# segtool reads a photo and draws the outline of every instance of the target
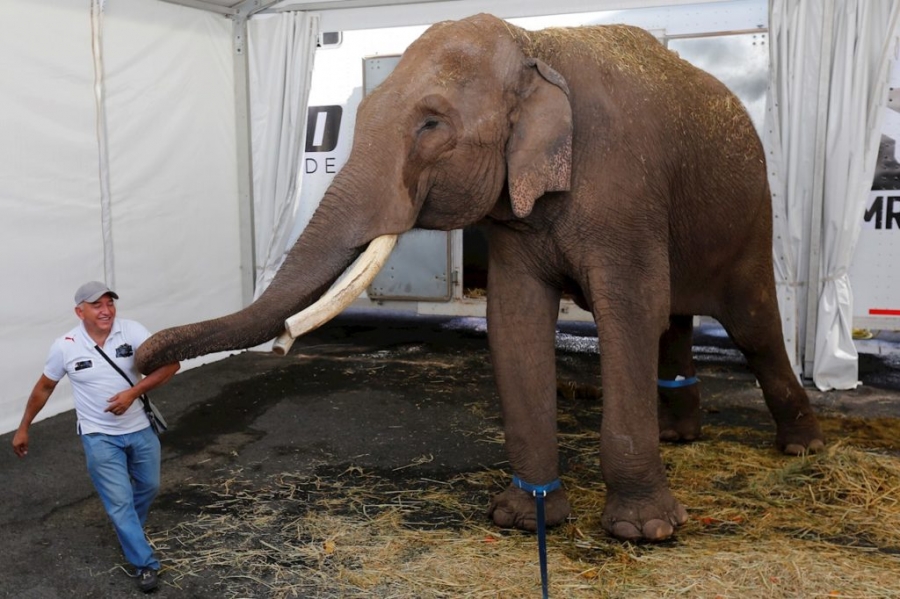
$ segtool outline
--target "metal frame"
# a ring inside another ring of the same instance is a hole
[[[251,140],[249,84],[249,63],[247,47],[247,18],[236,14],[233,18],[234,86],[235,98],[238,198],[240,246],[241,250],[240,268],[242,273],[241,286],[243,305],[249,305],[254,299],[256,272],[255,229]]]
[[[175,4],[207,11],[214,12],[228,16],[231,16],[237,13],[237,9],[199,0],[160,0],[168,3]]]
[[[547,1],[543,0],[284,0],[265,12],[298,11],[315,11],[321,14],[321,31],[331,31],[365,29],[417,25],[429,25],[435,21],[435,14],[439,15],[438,20],[463,18],[481,12],[491,12],[502,18],[529,17],[551,14],[563,14],[643,8],[666,8],[680,5],[729,3],[737,0],[598,0],[588,3],[583,0],[555,0],[549,14]]]

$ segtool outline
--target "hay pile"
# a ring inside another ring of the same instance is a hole
[[[900,597],[900,460],[893,455],[837,442],[820,455],[791,459],[772,450],[769,435],[750,429],[705,428],[706,440],[692,445],[663,447],[663,457],[674,493],[687,506],[692,518],[672,540],[658,545],[620,543],[605,537],[598,522],[605,492],[599,477],[596,433],[563,433],[560,439],[569,464],[563,479],[574,511],[571,520],[548,534],[551,597]],[[527,597],[541,596],[535,536],[496,528],[483,516],[490,496],[508,485],[509,472],[498,469],[461,474],[447,480],[422,478],[414,463],[390,472],[369,472],[353,466],[305,478],[286,473],[260,481],[236,471],[196,489],[209,500],[197,508],[197,518],[150,536],[165,558],[165,583],[173,585],[199,572],[213,570],[222,580],[221,597]]]

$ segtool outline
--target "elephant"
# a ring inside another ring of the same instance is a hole
[[[415,228],[453,230],[479,223],[488,235],[487,335],[502,413],[506,453],[514,475],[531,485],[547,485],[559,478],[556,409],[555,336],[560,299],[564,293],[593,314],[599,343],[604,405],[599,446],[606,499],[600,522],[617,539],[658,541],[672,536],[689,515],[670,490],[660,452],[660,441],[690,441],[701,432],[698,386],[659,389],[660,380],[691,380],[695,371],[691,353],[693,316],[706,314],[720,321],[756,376],[776,426],[775,445],[788,455],[822,450],[823,433],[785,352],[776,296],[772,256],[772,209],[763,147],[743,105],[720,81],[677,57],[647,31],[623,24],[528,31],[489,14],[434,24],[408,47],[391,75],[359,104],[351,152],[268,288],[252,304],[233,314],[163,330],[146,341],[136,353],[140,369],[148,373],[162,364],[218,351],[253,347],[279,336],[287,342],[333,317],[371,281],[398,235]],[[488,513],[499,526],[535,530],[535,500],[519,486],[513,484],[491,499]],[[571,509],[564,487],[546,495],[546,525],[563,523]],[[325,292],[355,260],[355,272],[347,286]]]

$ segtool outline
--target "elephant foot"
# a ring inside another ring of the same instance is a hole
[[[822,451],[825,447],[824,436],[815,415],[811,412],[801,412],[795,419],[785,422],[777,422],[776,445],[779,450],[788,455],[800,455]]]
[[[659,424],[659,437],[660,441],[671,443],[689,443],[695,441],[701,437],[701,427],[699,414],[695,417],[684,418],[677,420],[670,417],[665,418],[660,413]]]
[[[659,437],[660,441],[672,443],[686,443],[696,441],[701,435],[701,412],[699,408],[699,394],[695,388],[687,388],[685,389],[661,389],[659,393],[658,421],[659,425]]]
[[[505,491],[493,497],[488,510],[488,516],[492,518],[495,524],[503,528],[516,528],[528,531],[535,532],[537,528],[536,513],[536,502],[534,496],[514,486],[510,485]],[[548,527],[560,524],[570,515],[571,508],[564,490],[559,489],[549,493],[545,500],[545,522]]]
[[[635,499],[612,494],[608,495],[607,502],[601,517],[601,522],[605,530],[615,538],[626,541],[662,541],[672,536],[676,528],[688,521],[688,515],[684,506],[677,502],[668,489],[663,488],[652,496]]]

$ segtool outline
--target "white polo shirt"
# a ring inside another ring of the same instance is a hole
[[[72,386],[79,433],[84,434],[98,432],[113,435],[120,435],[139,431],[149,426],[149,422],[143,410],[141,399],[136,399],[125,413],[118,415],[103,411],[109,406],[108,400],[116,394],[130,387],[129,383],[111,366],[95,348],[95,343],[86,332],[82,322],[77,327],[55,341],[50,350],[44,369],[44,375],[55,381],[61,380],[64,375],[68,375]],[[134,354],[137,349],[149,336],[147,329],[138,322],[116,318],[110,333],[102,349],[128,376],[135,384],[142,378],[135,365]]]

